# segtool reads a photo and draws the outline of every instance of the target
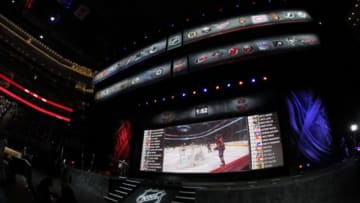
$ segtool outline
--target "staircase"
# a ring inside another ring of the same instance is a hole
[[[171,202],[172,203],[195,203],[196,201],[196,191],[200,188],[196,187],[192,187],[182,186],[179,190],[175,197]]]
[[[123,177],[120,177],[118,182],[115,187],[109,189],[109,191],[104,197],[104,199],[108,201],[108,202],[117,203],[123,202],[137,187],[142,184],[142,180],[136,179],[127,178]]]

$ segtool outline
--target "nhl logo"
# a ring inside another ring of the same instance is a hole
[[[163,190],[154,189],[150,188],[150,189],[145,190],[145,192],[141,194],[141,195],[137,197],[136,202],[137,203],[160,203],[162,199],[166,194],[167,193]]]
[[[158,68],[154,70],[153,70],[152,74],[152,78],[156,78],[162,76],[164,72],[163,68],[160,67]]]
[[[194,31],[190,31],[192,32],[187,33],[187,37],[190,39],[195,38],[197,36],[197,32]]]

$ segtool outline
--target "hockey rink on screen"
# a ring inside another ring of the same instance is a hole
[[[220,168],[226,167],[227,164],[233,163],[241,158],[249,156],[249,150],[248,141],[235,141],[231,142],[225,142],[224,159],[226,163],[225,166],[221,166],[221,163],[218,155],[218,151],[214,150],[215,144],[211,144],[212,151],[208,153],[208,149],[206,145],[193,145],[182,147],[170,147],[164,149],[163,172],[184,173],[208,173],[231,172],[237,172],[235,171],[231,171],[217,170]],[[250,164],[247,162],[246,167]],[[248,162],[248,159],[244,159]],[[242,170],[248,170],[246,168]]]

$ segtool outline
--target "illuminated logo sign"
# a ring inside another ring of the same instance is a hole
[[[202,28],[201,31],[203,33],[207,33],[211,31],[212,30],[211,27],[207,27],[209,26]]]
[[[208,60],[208,55],[204,54],[206,55],[203,55],[197,58],[195,62],[198,64],[202,63]]]
[[[296,45],[296,39],[293,37],[288,37],[286,40],[289,45],[294,46]]]
[[[157,46],[153,45],[153,47],[152,45],[149,51],[150,54],[152,54],[158,51]]]
[[[210,26],[206,26],[201,29],[201,33],[208,33],[214,30],[212,29],[214,28],[219,31],[221,31],[225,29],[229,24],[230,26],[230,22],[228,21],[218,24],[211,25],[211,28]]]
[[[274,13],[273,13],[269,15],[271,16],[271,18],[276,21],[279,20],[280,20],[280,16],[278,14]]]
[[[182,71],[185,67],[186,69],[186,64],[187,66],[186,61],[187,63],[186,59],[180,59],[174,62],[174,71],[177,72]]]
[[[243,48],[244,53],[251,53],[254,49],[254,47],[250,45],[244,45]]]
[[[256,16],[252,16],[251,19],[253,23],[254,24],[258,24],[268,22],[269,20],[267,16],[268,15],[254,15]]]
[[[132,57],[128,57],[124,59],[124,65],[128,65],[132,60]]]
[[[258,41],[260,42],[256,42],[256,44],[258,48],[258,49],[264,51],[262,50],[266,50],[270,49],[270,45],[269,42],[265,41]]]
[[[302,11],[298,11],[300,12],[297,12],[297,16],[299,16],[301,18],[307,18],[307,13]]]
[[[280,47],[284,45],[284,42],[280,40],[275,40],[272,42],[274,47]]]
[[[306,38],[298,40],[303,44],[311,44],[316,43],[316,39],[311,37],[308,37]]]
[[[169,39],[169,46],[173,46],[179,44],[181,39],[180,40],[180,35],[177,35]]]
[[[230,26],[230,22],[226,21],[226,22],[216,25],[216,29],[221,30],[225,29],[229,24]]]
[[[242,18],[239,18],[239,22],[242,26],[243,25],[247,22],[247,19],[244,17],[240,17]]]
[[[140,78],[139,77],[135,77],[131,80],[131,84],[134,85],[140,82]]]
[[[179,60],[175,62],[175,69],[182,67],[186,65],[186,60]]]
[[[192,38],[193,38],[197,36],[197,33],[194,31],[190,32],[187,34],[187,37],[191,39]]]
[[[228,51],[228,55],[231,56],[237,55],[238,53],[238,48],[230,48]]]
[[[284,16],[286,18],[291,19],[295,18],[295,13],[293,12],[286,12]]]
[[[158,69],[155,69],[153,73],[153,77],[157,77],[161,76],[164,72],[165,71],[161,68],[156,68]]]
[[[140,52],[136,54],[134,60],[135,61],[140,60],[138,59],[142,58],[143,54],[142,56],[142,52]]]
[[[217,50],[211,54],[211,58],[221,58],[224,54],[222,50]]]
[[[137,197],[136,202],[137,203],[160,203],[162,199],[166,194],[167,193],[163,190],[153,189],[147,189],[149,190],[145,190],[145,192],[141,194],[141,195]]]

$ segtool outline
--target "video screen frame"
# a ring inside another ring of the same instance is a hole
[[[283,155],[283,147],[281,142],[280,129],[277,112],[268,113],[245,116],[240,116],[185,124],[173,125],[157,129],[145,129],[140,164],[140,171],[146,172],[177,173],[187,174],[229,173],[248,171],[267,168],[271,168],[284,166]],[[173,132],[180,132],[189,133],[180,138]],[[198,126],[209,126],[213,126],[203,130]],[[233,132],[234,135],[229,135]]]

